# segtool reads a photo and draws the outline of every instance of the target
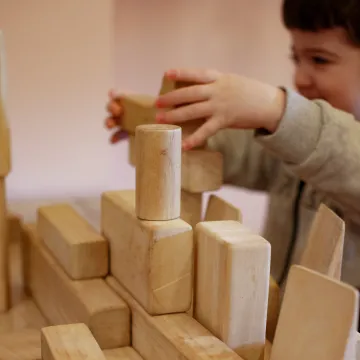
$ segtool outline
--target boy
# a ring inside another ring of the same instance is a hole
[[[194,82],[199,85],[177,90],[159,97],[157,103],[158,109],[157,122],[175,124],[199,118],[206,118],[205,124],[185,140],[183,146],[185,150],[207,141],[210,147],[224,154],[224,180],[229,184],[269,192],[270,201],[264,236],[272,245],[271,275],[281,284],[285,279],[290,265],[299,260],[309,228],[320,203],[324,203],[346,221],[346,232],[343,259],[342,280],[360,289],[360,124],[354,119],[360,119],[360,2],[356,0],[285,0],[283,4],[283,20],[291,35],[293,57],[295,64],[295,83],[298,93],[288,89],[275,87],[234,74],[224,74],[211,70],[176,69],[167,71],[167,76],[176,80]],[[121,108],[113,101],[114,93],[107,107],[111,116],[105,121],[109,129],[116,128],[121,125]],[[117,142],[125,134],[120,130],[113,135],[112,142]],[[168,112],[160,109],[184,105]]]

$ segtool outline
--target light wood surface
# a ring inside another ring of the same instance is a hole
[[[55,257],[70,278],[77,280],[107,276],[108,270],[108,243],[100,233],[70,205],[66,203],[60,203],[55,205],[43,206],[38,209],[37,228],[40,236],[51,253]]]
[[[25,223],[23,241],[26,245],[27,263],[28,269],[27,286],[40,310],[52,325],[56,325],[83,322],[88,326],[102,349],[126,346],[130,345],[130,312],[128,307],[110,288],[102,278],[83,280],[71,280],[57,262],[47,250],[38,235],[35,226],[26,224]]]
[[[103,352],[105,356],[106,360],[142,360],[142,359],[138,353],[131,347],[125,347],[121,348],[104,350]]]
[[[223,158],[222,153],[208,150],[191,150],[183,152],[182,156],[181,185],[182,189],[192,193],[201,193],[209,191],[215,191],[221,188],[223,181]]]
[[[199,223],[196,228],[196,262],[194,316],[199,322],[246,360],[255,360],[259,359],[264,350],[265,340],[270,268],[270,244],[260,236],[252,232],[238,221],[214,221]]]
[[[152,315],[179,312],[183,312],[189,309],[191,300],[192,278],[193,240],[193,232],[191,226],[180,219],[165,221],[149,221],[139,220],[135,213],[135,194],[133,190],[127,191],[104,192],[102,203],[102,232],[110,244],[111,260],[111,274],[122,283],[142,306]]]
[[[300,261],[300,265],[314,270],[339,280],[341,279],[341,272],[343,253],[345,230],[345,222],[324,204],[321,204],[317,212],[311,227],[309,235],[306,244],[304,252]]]
[[[295,264],[290,270],[271,353],[271,360],[305,360],[337,360],[341,359],[348,360],[355,358],[358,315],[358,294],[357,290],[332,278]]]
[[[41,350],[42,360],[106,360],[105,356],[99,346],[88,327],[82,323],[78,323],[76,324],[70,324],[46,327],[41,330]]]
[[[204,221],[211,221],[232,220],[242,222],[242,214],[240,209],[218,196],[214,194],[210,194],[208,201]]]
[[[140,219],[154,221],[172,220],[180,217],[181,162],[181,128],[173,125],[143,125],[136,128],[135,144],[136,150],[136,214]]]
[[[109,276],[106,280],[110,285],[127,303],[131,309],[132,313],[132,345],[137,352],[146,360],[167,360],[171,359],[192,360],[220,359],[233,360],[242,360],[239,356],[202,326],[194,319],[186,314],[178,314],[155,316],[151,316],[137,303],[126,289],[113,277]]]

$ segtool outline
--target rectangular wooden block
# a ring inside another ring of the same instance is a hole
[[[47,250],[41,240],[34,225],[24,225],[23,236],[23,241],[27,243],[28,257],[27,261],[29,272],[27,279],[27,286],[40,310],[52,325],[58,325],[84,322],[90,329],[102,349],[126,346],[130,345],[130,311],[126,303],[113,292],[103,279],[71,280]]]
[[[259,358],[265,346],[266,321],[270,270],[270,245],[265,239],[249,230],[237,221],[215,221],[213,222],[200,222],[196,228],[196,266],[194,316],[199,322],[246,360]]]
[[[106,360],[142,360],[142,359],[138,353],[131,347],[125,347],[121,348],[105,350],[103,352],[105,356]]]
[[[43,328],[41,332],[41,348],[42,360],[62,360],[66,359],[71,360],[106,360],[104,355],[89,329],[85,324],[81,323],[72,324],[53,326]]]
[[[301,266],[295,265],[290,269],[279,318],[271,353],[271,360],[298,360],[308,359],[325,360],[354,359],[356,355],[356,330],[358,319],[358,292],[350,286],[319,273]]]
[[[108,242],[97,232],[93,226],[88,223],[70,204],[55,204],[38,208],[37,226],[38,232],[44,243],[63,268],[69,277],[76,280],[87,279],[106,276],[108,272]]]
[[[24,329],[19,331],[9,332],[5,334],[1,334],[0,339],[0,360],[41,360],[41,348],[40,333],[40,329]]]
[[[155,316],[151,316],[134,300],[129,292],[113,277],[109,276],[106,280],[110,285],[128,304],[132,312],[132,346],[145,360],[167,360],[171,359],[192,360],[198,359],[205,360],[210,359],[237,360],[242,360],[239,356],[227,346],[202,326],[194,319],[186,314],[176,314]]]
[[[181,188],[191,193],[199,193],[218,190],[222,186],[223,180],[223,158],[221,153],[208,150],[192,150],[183,152],[182,157],[181,184]]]
[[[180,219],[165,221],[142,221],[137,218],[135,212],[135,191],[113,191],[104,193],[102,197],[102,230],[105,237],[109,240],[111,252],[111,272],[129,291],[151,315],[179,312],[183,312],[189,309],[191,300],[192,279],[193,243],[193,234],[191,226]]]
[[[232,220],[242,222],[242,214],[239,208],[226,201],[220,197],[212,193],[209,197],[206,210],[205,217],[204,221],[213,221]]]
[[[147,124],[151,124],[155,123],[155,116],[156,112],[155,103],[155,97],[146,95],[136,94],[128,95],[122,98],[121,105],[124,109],[121,126],[122,126],[122,129],[133,135],[135,134],[135,130],[137,126]]]

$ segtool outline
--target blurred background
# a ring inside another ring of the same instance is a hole
[[[135,188],[135,171],[128,163],[127,142],[112,146],[108,143],[109,134],[103,126],[107,93],[110,88],[157,95],[163,73],[167,68],[176,66],[211,67],[227,72],[234,72],[253,77],[277,85],[291,85],[292,67],[288,57],[289,38],[281,23],[280,10],[281,0],[30,0],[0,0],[0,27],[5,37],[7,68],[7,83],[6,106],[12,134],[12,154],[13,170],[7,179],[8,201],[18,200],[76,196],[96,196],[107,190]],[[218,194],[243,210],[244,223],[256,231],[261,230],[266,210],[267,198],[264,194],[224,186]]]

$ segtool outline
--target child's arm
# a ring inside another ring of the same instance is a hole
[[[224,161],[224,183],[253,190],[262,191],[269,191],[277,172],[278,168],[281,163],[279,159],[268,152],[258,142],[254,140],[254,130],[224,129],[208,139],[207,144],[211,150],[222,152]]]
[[[256,140],[266,149],[287,165],[298,176],[318,189],[326,193],[340,205],[347,215],[360,221],[360,123],[351,115],[335,109],[323,101],[310,101],[293,92],[284,90],[250,79],[232,74],[222,74],[216,71],[180,69],[169,71],[168,76],[179,81],[188,81],[199,83],[199,85],[176,90],[159,97],[157,106],[166,108],[184,105],[158,114],[158,121],[168,123],[181,123],[196,118],[207,118],[206,123],[185,141],[184,147],[189,148],[198,145],[224,128],[256,129]]]
[[[261,131],[257,131],[256,136],[257,141],[273,154],[280,159],[298,176],[312,185],[316,188],[329,194],[350,217],[357,218],[360,222],[360,123],[350,114],[337,110],[324,101],[310,101],[290,90],[286,90],[287,98],[284,114],[274,134],[265,134]]]

